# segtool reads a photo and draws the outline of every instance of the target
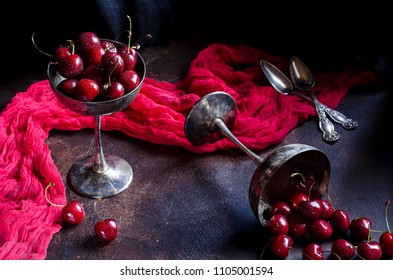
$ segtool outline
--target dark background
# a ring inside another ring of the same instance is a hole
[[[129,1],[119,0],[87,0],[81,1],[69,0],[67,1],[30,1],[26,3],[15,1],[9,3],[8,9],[3,9],[0,17],[2,65],[3,69],[1,79],[17,78],[23,72],[45,66],[50,58],[38,52],[32,44],[31,37],[34,31],[36,43],[41,50],[51,54],[58,45],[84,31],[95,31],[100,37],[113,39],[119,36],[123,39],[129,24],[126,16],[130,15],[133,21],[133,42],[149,33],[154,37],[150,40],[141,40],[142,45],[163,45],[170,44],[174,37],[189,36],[199,32],[209,36],[216,42],[241,43],[252,45],[274,54],[291,55],[298,55],[310,66],[328,69],[357,64],[372,68],[385,77],[391,79],[391,54],[389,8],[372,4],[343,7],[330,1],[316,4],[303,4],[298,2],[266,1],[257,1],[245,0],[233,2],[225,1],[138,0]]]

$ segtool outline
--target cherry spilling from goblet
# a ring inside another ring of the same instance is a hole
[[[116,155],[104,154],[101,138],[101,117],[123,110],[133,101],[140,91],[146,74],[146,65],[141,55],[136,51],[137,59],[134,69],[133,69],[138,76],[139,82],[136,87],[117,96],[110,98],[107,97],[93,100],[88,98],[84,100],[77,99],[64,92],[60,91],[58,86],[60,82],[66,80],[65,76],[60,75],[58,69],[58,64],[52,62],[48,64],[47,73],[51,87],[57,98],[63,105],[76,112],[84,115],[93,116],[95,120],[95,138],[96,146],[94,155],[90,155],[80,160],[73,164],[68,173],[67,180],[72,189],[81,195],[91,198],[104,198],[114,196],[126,190],[130,185],[133,179],[133,169],[127,161]],[[105,43],[109,41],[118,46],[125,46],[125,44],[115,41],[105,40]],[[94,85],[91,90],[93,96],[96,90]],[[89,85],[83,85],[79,85],[89,87]]]
[[[252,209],[259,221],[263,226],[267,225],[269,217],[267,215],[271,206],[280,201],[283,201],[293,193],[293,189],[291,174],[306,170],[314,175],[319,184],[315,185],[310,193],[311,198],[321,198],[326,191],[328,186],[330,174],[330,163],[325,153],[314,147],[304,144],[295,143],[282,146],[271,153],[267,157],[263,159],[249,149],[234,136],[230,130],[233,126],[235,122],[237,111],[237,106],[235,101],[232,96],[225,92],[220,91],[216,91],[203,96],[198,102],[194,104],[186,119],[184,127],[185,135],[191,144],[198,146],[208,143],[213,143],[225,137],[234,143],[252,159],[257,166],[252,178],[249,188],[249,200]]]

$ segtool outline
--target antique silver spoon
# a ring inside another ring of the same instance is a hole
[[[312,90],[315,84],[315,80],[312,74],[305,64],[298,58],[298,57],[294,56],[290,58],[290,73],[292,81],[296,88],[308,91],[313,99],[317,100]],[[332,120],[342,125],[346,129],[354,129],[358,124],[357,122],[347,117],[343,114],[337,111],[333,110],[329,108],[325,105],[317,101],[318,107],[326,112]]]
[[[291,93],[302,97],[310,100],[310,98],[307,97],[298,92],[294,91],[292,83],[286,75],[273,65],[265,60],[261,60],[260,64],[264,73],[269,81],[276,90],[280,93],[286,94]],[[333,142],[339,139],[339,134],[334,130],[334,126],[326,116],[325,112],[322,107],[316,99],[311,99],[315,106],[319,119],[319,127],[322,132],[324,141]]]

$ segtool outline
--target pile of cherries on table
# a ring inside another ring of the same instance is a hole
[[[97,34],[88,31],[79,34],[74,41],[68,40],[66,44],[58,47],[55,52],[54,58],[58,73],[65,78],[65,79],[58,84],[57,89],[64,94],[77,100],[90,102],[95,101],[105,101],[115,99],[123,96],[137,87],[140,82],[140,77],[134,68],[137,62],[138,57],[137,52],[133,46],[122,44],[109,40],[101,40]]]
[[[291,184],[294,191],[284,200],[276,203],[268,210],[270,214],[266,228],[272,234],[272,238],[267,244],[261,255],[262,259],[270,253],[273,258],[286,259],[294,248],[294,241],[304,245],[301,250],[303,260],[320,260],[327,259],[346,260],[357,259],[376,260],[393,257],[393,235],[390,231],[388,223],[386,218],[387,230],[380,232],[378,241],[372,239],[372,221],[366,217],[357,217],[351,220],[348,213],[341,209],[335,209],[330,201],[322,198],[312,199],[312,189],[317,183],[312,173],[308,172],[291,174]],[[331,247],[329,251],[324,251],[322,244],[331,240]],[[385,203],[387,211],[390,200]],[[385,211],[385,218],[388,212]]]

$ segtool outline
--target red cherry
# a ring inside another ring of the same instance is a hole
[[[388,232],[383,232],[380,236],[379,238],[379,242],[381,246],[384,256],[385,255],[389,257],[393,257],[393,233]]]
[[[325,259],[323,249],[321,245],[317,243],[310,243],[305,246],[302,252],[302,259],[305,260],[323,260]]]
[[[116,237],[118,233],[118,225],[116,220],[112,218],[108,218],[98,222],[94,225],[94,229],[96,236],[102,240],[102,241],[109,242],[113,241]]]
[[[135,49],[134,48],[123,45],[118,48],[118,52],[123,59],[124,61],[124,70],[133,70],[136,64],[137,60],[137,53]]]
[[[343,210],[339,209],[337,209],[330,215],[329,222],[333,228],[334,232],[335,233],[339,234],[343,234],[349,229],[350,225],[350,218],[347,212]]]
[[[387,212],[388,214],[388,208],[390,204],[390,200],[389,200],[385,202],[385,222],[387,227],[387,231],[384,232],[380,235],[379,240],[380,246],[381,244],[382,251],[384,255],[389,257],[393,257],[393,234],[390,230],[389,224],[388,221],[388,217]]]
[[[84,78],[80,80],[79,80],[74,90],[74,92],[76,99],[83,101],[93,101],[98,94],[99,92],[99,85],[93,80]]]
[[[104,76],[102,71],[101,70],[101,69],[96,66],[92,65],[89,65],[91,66],[86,67],[84,71],[83,77],[89,79],[96,81],[99,85],[103,79]]]
[[[62,93],[70,97],[73,97],[74,95],[74,90],[78,81],[79,80],[71,78],[69,79],[65,79],[60,82],[57,87],[57,90]]]
[[[303,201],[307,201],[309,200],[307,195],[302,193],[298,193],[291,196],[290,196],[289,200],[289,204],[293,212],[295,212],[295,213],[299,211],[299,204]]]
[[[357,241],[368,240],[370,232],[371,226],[371,221],[369,218],[363,217],[357,217],[351,221],[350,227],[350,231],[351,237],[352,237]]]
[[[92,47],[91,49],[87,50],[85,54],[83,55],[83,59],[85,67],[92,65],[96,66],[100,66],[102,61],[102,57],[105,53],[105,50],[100,46],[96,46],[98,47]]]
[[[292,181],[291,179],[291,184],[293,188],[294,193],[303,193],[307,195],[311,194],[310,193],[311,188],[316,182],[314,175],[311,172],[305,171],[302,172],[298,172],[294,173],[291,174]]]
[[[115,81],[111,81],[113,82],[101,84],[99,96],[104,100],[111,100],[124,96],[125,91],[123,85],[120,83]]]
[[[320,241],[324,241],[329,239],[332,235],[333,233],[333,229],[331,225],[330,225],[328,221],[322,219],[319,219],[315,220],[311,223],[309,229],[310,236]]]
[[[84,209],[81,203],[75,200],[73,200],[65,206],[64,207],[61,212],[63,221],[73,225],[77,225],[77,224],[81,223],[84,218],[85,214]]]
[[[322,207],[319,201],[320,200],[313,200],[309,201],[301,201],[298,206],[298,209],[299,213],[309,219],[314,220],[320,218],[322,214]]]
[[[271,233],[276,234],[287,234],[288,232],[289,227],[288,222],[285,216],[281,214],[276,214],[272,216],[267,225],[267,228]]]
[[[130,92],[136,88],[139,84],[140,82],[140,78],[137,72],[133,70],[126,70],[118,76],[117,80],[121,83],[122,83],[125,89],[126,93]]]
[[[355,254],[355,249],[354,245],[350,242],[342,238],[339,238],[333,242],[331,249],[332,255],[331,254],[332,259],[349,260],[353,258]]]
[[[69,47],[61,46],[59,47],[55,50],[55,59],[56,57],[57,61],[59,61],[64,58],[72,54],[72,53]]]
[[[296,214],[289,217],[288,218],[288,226],[289,224],[288,235],[289,235],[294,238],[299,239],[300,239],[306,236],[308,229],[308,223],[307,219],[303,216]]]
[[[271,206],[270,211],[271,215],[277,214],[281,214],[285,216],[286,217],[290,215],[291,213],[291,209],[288,203],[281,201],[279,201]]]
[[[61,75],[66,78],[74,78],[81,74],[82,74],[84,67],[82,58],[79,55],[75,53],[70,55],[69,55],[58,61],[57,69],[60,74]]]
[[[290,236],[283,234],[278,234],[280,235],[275,235],[271,240],[268,246],[270,253],[274,256],[280,259],[285,259],[289,254],[291,248],[292,248],[293,244],[293,240]]]
[[[68,223],[71,224],[76,225],[80,223],[84,218],[85,214],[84,209],[81,203],[75,200],[72,201],[65,205],[56,204],[50,201],[47,194],[49,188],[55,185],[52,181],[46,186],[44,194],[45,198],[49,204],[58,207],[62,207],[61,216],[63,221]]]
[[[123,72],[124,68],[124,61],[122,57],[117,53],[111,52],[105,52],[105,53],[102,57],[102,61],[101,63],[103,70],[107,72],[108,73],[113,73],[113,75],[118,75]]]
[[[329,220],[331,215],[334,211],[334,209],[331,203],[328,201],[324,199],[320,199],[319,201],[321,205],[322,209],[321,219]]]
[[[118,51],[115,45],[110,41],[106,40],[102,40],[101,42],[101,46],[104,50],[106,53],[106,51],[115,52],[115,53],[118,52]]]
[[[92,32],[86,31],[88,32],[83,32],[78,35],[75,40],[75,47],[77,52],[83,54],[84,54],[90,49],[94,47],[99,47],[101,46],[101,42],[98,36],[93,32]]]
[[[357,248],[357,254],[362,258],[366,260],[379,260],[382,256],[382,249],[380,245],[377,241],[363,241],[361,242],[360,242]]]

